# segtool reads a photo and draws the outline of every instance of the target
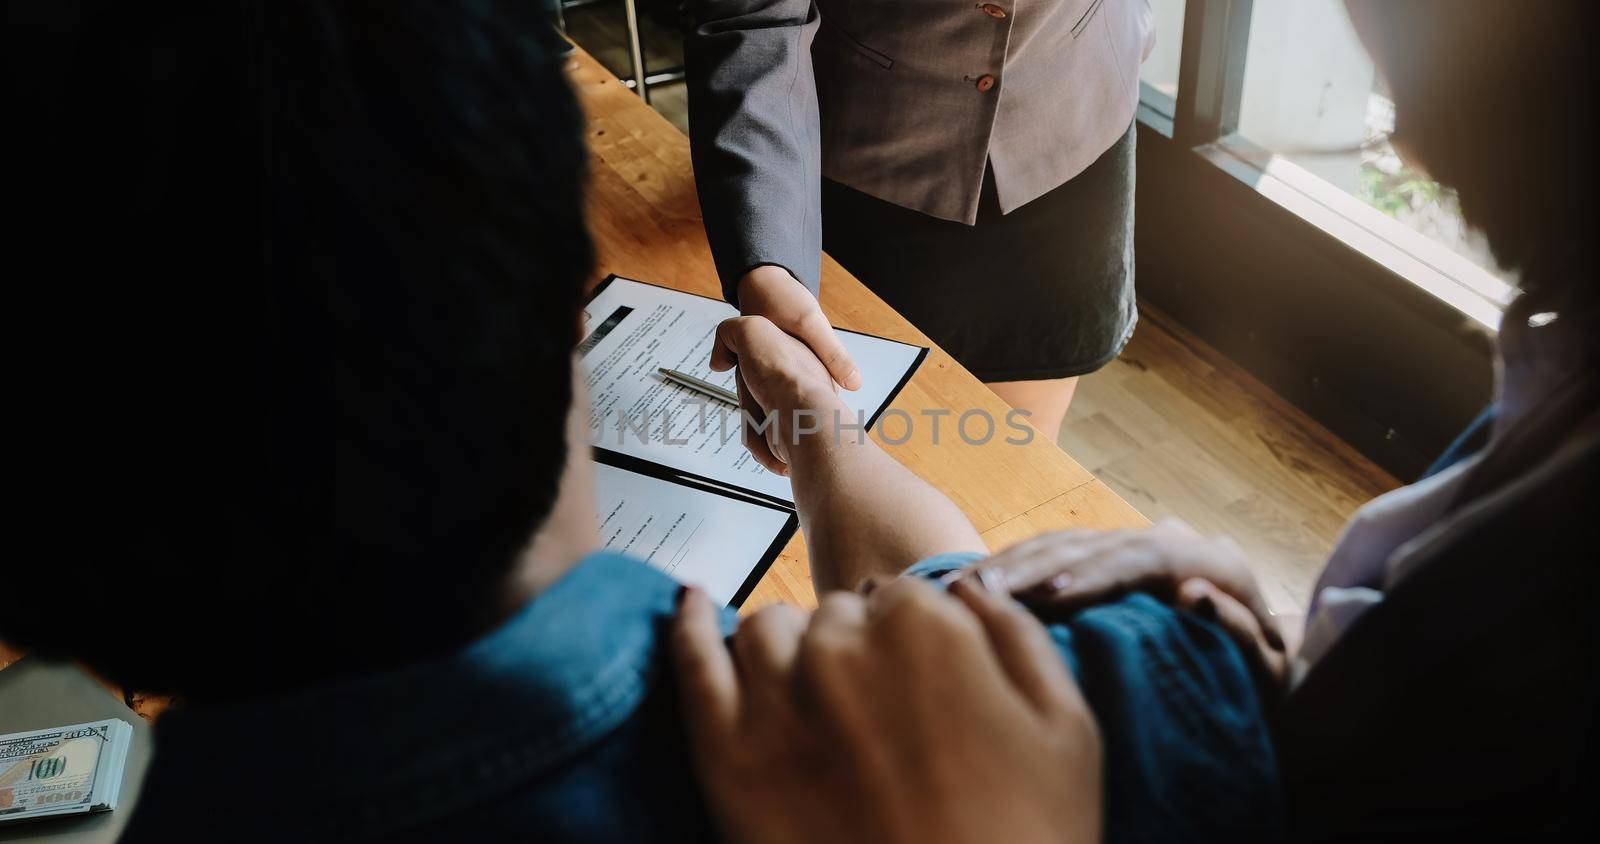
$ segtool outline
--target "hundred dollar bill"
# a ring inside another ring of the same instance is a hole
[[[132,728],[121,720],[111,719],[92,723],[0,736],[0,824],[59,815],[114,809]]]

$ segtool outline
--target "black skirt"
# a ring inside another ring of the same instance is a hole
[[[976,225],[941,220],[883,201],[827,179],[821,185],[824,250],[984,382],[1055,379],[1090,373],[1114,360],[1130,338],[1137,318],[1134,288],[1134,128],[1080,175],[1008,214],[1001,215],[992,175],[985,174]]]

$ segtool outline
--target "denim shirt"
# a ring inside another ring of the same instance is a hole
[[[248,704],[172,711],[158,722],[156,756],[123,842],[184,840],[275,841],[356,840],[677,841],[715,838],[688,759],[670,673],[667,631],[675,613],[677,583],[649,566],[604,551],[584,559],[503,625],[453,655]],[[1105,745],[1108,840],[1262,838],[1277,831],[1280,817],[1275,764],[1248,673],[1238,653],[1217,630],[1139,595],[1081,613],[1050,630],[1099,718]],[[907,574],[933,577],[968,563],[975,555],[952,555],[921,562]],[[725,610],[724,628],[733,631],[738,617]]]

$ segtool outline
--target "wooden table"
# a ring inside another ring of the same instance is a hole
[[[873,434],[892,456],[949,496],[966,514],[991,548],[999,549],[1040,532],[1074,527],[1105,528],[1143,526],[1147,520],[1055,445],[1041,437],[1022,447],[1005,443],[1005,428],[985,445],[968,445],[954,431],[955,420],[966,410],[981,409],[1002,421],[1009,406],[829,257],[823,257],[822,307],[834,325],[931,347],[929,356],[892,405],[918,421],[908,442],[896,446]],[[569,76],[587,114],[592,170],[588,218],[597,249],[596,281],[611,273],[671,286],[688,292],[721,297],[696,197],[687,138],[580,48],[568,65]],[[815,607],[804,539],[796,535],[743,608],[747,612],[779,600]],[[941,422],[938,444],[923,409],[950,409]],[[902,437],[898,421],[889,421],[891,437]]]

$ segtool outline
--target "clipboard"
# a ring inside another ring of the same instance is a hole
[[[719,570],[715,576],[730,607],[740,606],[798,528],[798,519],[787,479],[765,471],[745,451],[739,437],[739,414],[730,408],[719,409],[718,430],[706,431],[705,407],[693,431],[675,413],[687,390],[656,375],[658,366],[692,371],[697,377],[731,379],[733,375],[708,372],[709,344],[717,323],[738,313],[721,300],[611,274],[598,284],[586,299],[584,336],[576,348],[591,388],[590,443],[595,463],[651,481],[640,485],[671,484],[685,496],[714,496],[723,501],[701,500],[702,509],[719,511],[723,520],[738,519],[740,511],[772,529],[768,542],[744,535],[724,566],[743,566],[737,589],[731,588],[731,572]],[[858,415],[850,422],[870,431],[924,361],[929,349],[865,333],[835,329],[857,357],[866,382],[860,392],[842,394]],[[677,510],[679,502],[667,501],[659,486],[652,500],[663,510]],[[614,505],[625,494],[613,489],[601,506]],[[618,543],[632,539],[624,530],[615,536]],[[659,417],[660,431],[650,428]]]

